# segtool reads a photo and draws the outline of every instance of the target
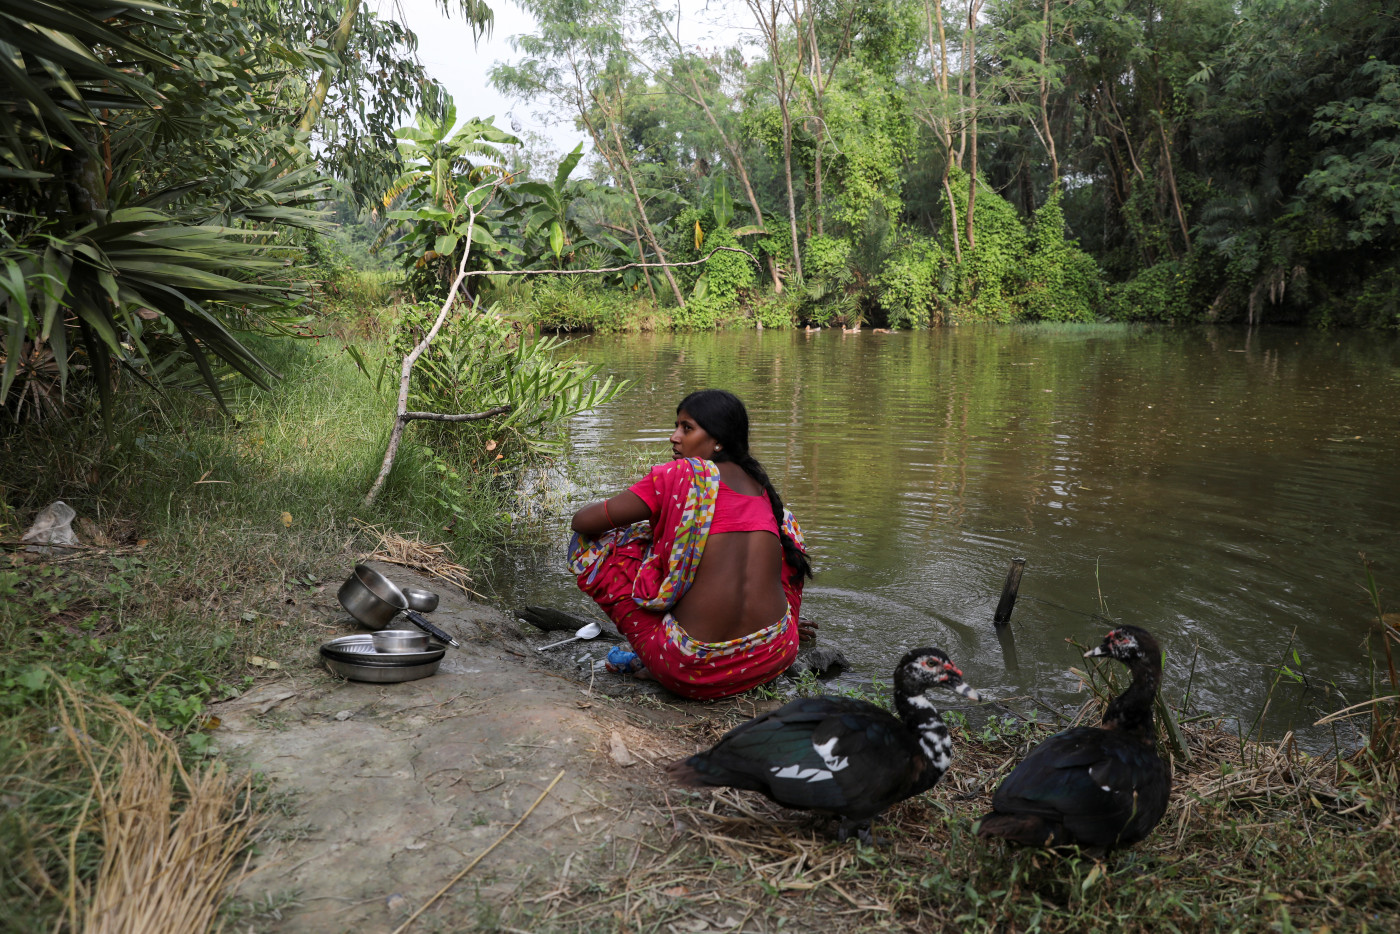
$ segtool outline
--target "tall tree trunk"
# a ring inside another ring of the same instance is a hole
[[[1048,50],[1052,29],[1051,5],[1050,0],[1044,0],[1043,9],[1043,26],[1040,49],[1040,79],[1039,84],[1041,117],[1046,148],[1051,164],[1051,193],[1059,187],[1059,171],[1056,147],[1050,123],[1048,102],[1049,94],[1049,83],[1047,69]]]
[[[654,254],[661,263],[667,262],[664,252],[656,238],[637,185],[631,163],[626,154],[625,147],[615,122],[604,109],[604,117],[616,143],[619,160],[621,164],[640,219],[642,230]],[[685,301],[669,265],[663,265],[662,270],[672,290],[679,307],[685,308]]]
[[[575,103],[578,108],[581,120],[595,143],[595,150],[602,155],[614,177],[625,177],[631,191],[640,226],[658,261],[665,264],[667,260],[657,241],[635,182],[630,161],[626,157],[625,149],[606,105],[595,93],[591,95],[594,104],[598,109],[617,143],[617,162],[612,157],[610,147],[599,128],[590,115],[586,102],[590,97],[585,91],[584,81],[575,62],[573,74],[578,91]],[[684,298],[668,265],[663,265],[662,269],[680,308],[685,308]],[[617,170],[620,162],[622,171]]]
[[[966,63],[969,59],[968,43],[969,39],[969,31],[964,29],[961,46],[961,59],[965,66],[958,70],[957,83],[957,96],[960,103],[964,98],[965,83],[967,72]],[[956,165],[961,168],[965,157],[968,139],[968,124],[967,115],[963,111],[962,118],[959,122],[959,144],[955,161]]]
[[[792,168],[792,120],[789,105],[789,99],[793,83],[782,63],[779,13],[782,8],[780,0],[766,0],[767,7],[762,6],[763,0],[745,0],[754,13],[759,27],[764,35],[773,68],[775,92],[780,109],[782,125],[783,162],[793,261],[793,272],[799,281],[803,278]],[[801,73],[800,47],[798,60],[792,74]]]
[[[717,120],[691,72],[688,74],[695,96],[692,100],[700,105],[708,120],[719,136],[722,143],[729,155],[733,166],[738,173],[746,196],[754,213],[756,222],[761,226],[765,225],[764,216],[757,199],[741,151],[722,128]],[[769,256],[769,270],[775,294],[781,294],[783,287],[776,263]]]
[[[317,122],[333,77],[332,70],[328,65],[322,72],[308,102],[297,128],[303,132],[309,132]],[[346,0],[345,10],[333,35],[331,46],[337,57],[342,56],[347,48],[354,20],[362,4],[362,0]]]
[[[957,218],[957,206],[949,181],[950,172],[954,164],[952,117],[948,109],[951,104],[949,97],[949,63],[942,0],[924,0],[926,20],[926,42],[929,50],[931,64],[935,69],[935,84],[941,93],[942,110],[931,115],[928,122],[945,148],[946,159],[941,174],[940,184],[947,198],[949,218],[952,230],[952,239],[956,262],[961,263],[961,248]],[[934,33],[935,26],[937,31],[936,41]]]
[[[1161,137],[1163,149],[1163,163],[1174,210],[1182,233],[1185,249],[1189,252],[1192,246],[1189,227],[1177,186],[1174,173],[1172,152],[1164,128],[1159,124],[1158,130]]]
[[[969,116],[970,130],[969,187],[965,226],[969,249],[975,250],[975,231],[974,208],[977,184],[978,156],[978,107],[976,73],[976,20],[981,5],[980,0],[969,0],[968,25],[968,44],[969,53],[966,67],[969,82],[970,110]]]
[[[659,300],[651,277],[650,270],[643,268],[642,272],[649,289],[652,300],[655,307],[659,308]],[[646,256],[640,235],[634,227],[631,232],[633,236],[638,250],[638,254],[642,262],[646,263]]]
[[[780,105],[783,127],[783,150],[784,172],[789,218],[791,242],[795,275],[800,282],[803,278],[800,255],[798,222],[795,206],[795,199],[792,170],[792,131],[791,120],[785,97],[780,97]]]
[[[944,169],[943,185],[949,205],[949,218],[952,230],[952,238],[955,255],[955,261],[960,265],[962,261],[962,257],[957,218],[957,210],[954,196],[948,178],[951,167],[951,154],[950,152],[949,163]]]
[[[813,186],[813,211],[815,215],[816,232],[818,236],[824,235],[823,206],[823,163],[822,156],[825,140],[824,95],[826,84],[823,73],[815,26],[816,15],[809,0],[807,7],[807,32],[810,49],[810,83],[813,90],[816,131],[814,135],[816,139]]]

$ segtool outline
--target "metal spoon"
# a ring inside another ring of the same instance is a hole
[[[586,625],[577,631],[575,636],[561,641],[538,647],[537,651],[542,651],[566,644],[574,641],[591,639],[599,635],[602,631],[601,625],[597,622],[591,622]]]

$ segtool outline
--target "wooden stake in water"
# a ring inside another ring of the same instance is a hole
[[[994,615],[994,624],[1003,625],[1009,622],[1016,599],[1020,581],[1026,562],[1026,558],[1018,557],[1012,560],[999,602]]]

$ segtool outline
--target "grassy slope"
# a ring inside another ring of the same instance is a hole
[[[36,511],[58,498],[76,509],[79,540],[106,547],[54,558],[9,548],[0,555],[0,802],[0,911],[9,930],[48,930],[65,896],[70,831],[79,821],[92,779],[56,725],[57,675],[96,697],[113,698],[180,738],[188,756],[206,746],[199,727],[203,705],[249,685],[263,669],[254,661],[301,651],[323,635],[315,603],[329,603],[355,552],[371,548],[376,538],[362,522],[442,540],[446,516],[434,497],[437,480],[422,469],[422,449],[406,444],[383,496],[371,511],[360,504],[382,458],[393,402],[363,377],[340,348],[327,342],[272,342],[258,348],[285,378],[268,393],[244,385],[229,398],[230,417],[198,399],[133,394],[115,414],[111,448],[98,430],[53,424],[0,438],[0,541],[15,542]],[[77,839],[76,861],[89,876],[100,857],[90,825]],[[494,515],[494,493],[484,487],[476,496],[484,515]]]

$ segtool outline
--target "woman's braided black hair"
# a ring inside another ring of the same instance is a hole
[[[802,576],[810,579],[812,572],[810,561],[783,529],[784,511],[783,502],[762,465],[749,451],[749,420],[745,406],[737,396],[725,390],[708,389],[694,392],[686,396],[677,407],[677,414],[684,410],[718,443],[719,448],[711,458],[716,462],[734,462],[766,490],[778,527],[786,563]]]

